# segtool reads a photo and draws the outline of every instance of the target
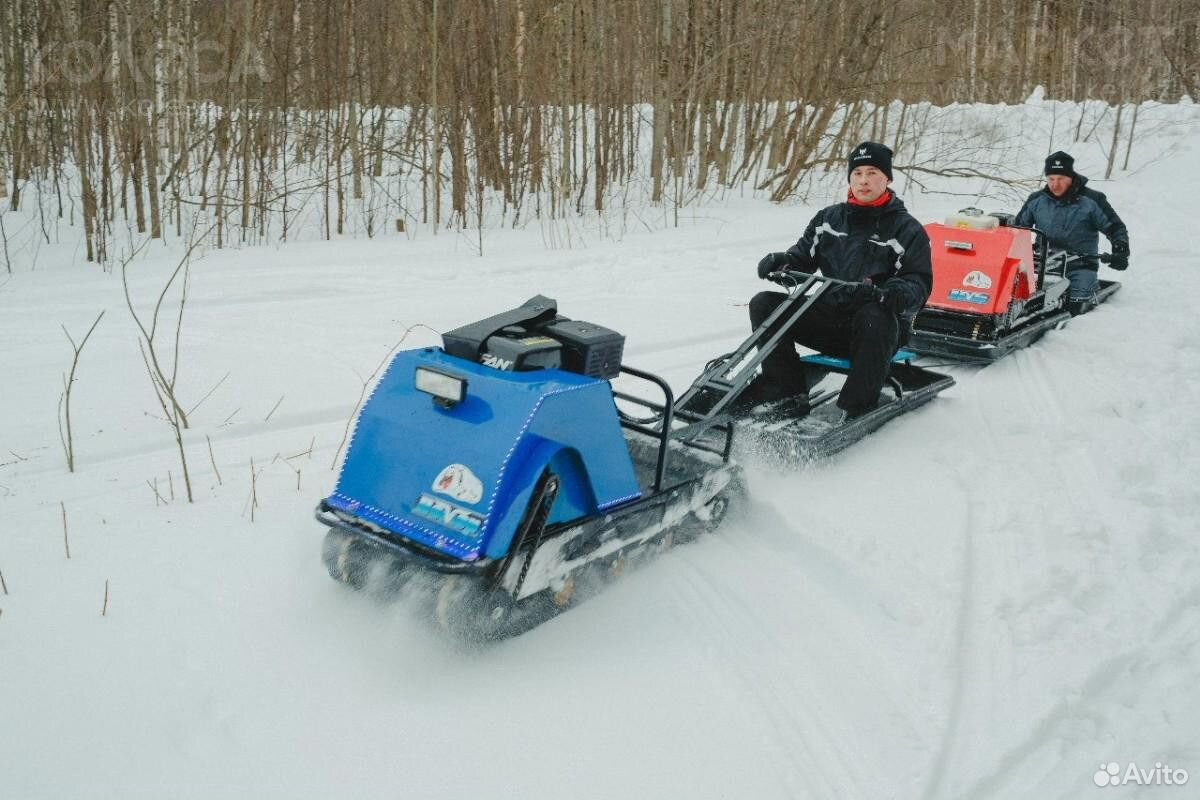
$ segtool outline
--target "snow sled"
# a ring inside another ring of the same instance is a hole
[[[1028,345],[1069,319],[1067,270],[1074,260],[1087,256],[1063,251],[1050,252],[1045,239],[1036,229],[1012,225],[1010,215],[986,214],[972,207],[950,217],[946,222],[925,225],[932,246],[933,290],[923,310],[916,317],[908,347],[917,354],[944,357],[958,361],[988,363]],[[1119,282],[1102,280],[1093,305],[1104,301],[1120,288]]]
[[[692,428],[683,435],[691,437],[713,421],[732,413],[739,442],[738,452],[792,465],[835,455],[898,416],[918,408],[955,383],[952,377],[912,364],[915,353],[902,349],[894,355],[885,387],[874,410],[847,421],[833,401],[838,397],[840,386],[826,386],[825,375],[844,376],[850,371],[850,361],[818,353],[800,357],[810,391],[806,397],[788,399],[748,409],[737,409],[736,399],[757,373],[758,366],[777,346],[793,346],[784,333],[832,286],[849,284],[832,278],[795,271],[776,273],[776,279],[790,287],[788,297],[737,350],[714,359],[677,403],[676,419],[688,422]]]
[[[900,349],[893,358],[889,376],[877,408],[858,417],[846,421],[834,402],[838,395],[837,389],[818,386],[807,396],[808,413],[798,417],[789,412],[789,401],[758,407],[738,420],[739,452],[751,452],[778,462],[795,464],[832,456],[863,438],[894,418],[917,408],[954,384],[953,378],[913,364],[916,353]],[[800,358],[810,379],[819,372],[846,375],[850,368],[849,360],[817,354]]]
[[[628,562],[718,526],[741,490],[741,468],[730,458],[734,430],[726,419],[693,440],[675,435],[673,392],[662,378],[621,364],[624,336],[601,326],[559,317],[555,301],[539,296],[512,310],[444,334],[442,347],[398,352],[362,408],[334,492],[317,506],[316,518],[328,528],[323,561],[333,578],[358,588],[383,574],[391,585],[418,576],[437,622],[468,639],[488,639],[519,633],[558,613],[622,570]],[[621,374],[646,385],[654,401],[615,391],[609,381]],[[652,424],[617,415],[616,398],[645,415]]]

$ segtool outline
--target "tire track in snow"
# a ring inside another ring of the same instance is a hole
[[[1062,380],[1047,363],[1047,357],[1043,352],[1035,348],[1021,351],[1010,356],[1013,370],[1016,374],[1016,380],[1005,380],[1000,383],[1008,387],[1019,387],[1020,397],[1023,406],[1027,408],[1032,418],[1060,426],[1066,416],[1061,396]]]
[[[1002,453],[1011,434],[1006,427],[1015,414],[1022,415],[1026,427],[1041,428],[1048,413],[1052,425],[1060,423],[1064,416],[1061,400],[1053,390],[1043,354],[1034,350],[1022,350],[1012,355],[966,386],[970,403],[962,412],[973,415],[970,428],[984,432],[985,439],[972,448],[968,459],[962,460],[958,474],[959,495],[964,499],[964,520],[960,577],[962,585],[955,628],[954,671],[948,727],[934,764],[924,796],[930,799],[949,792],[946,788],[949,761],[963,740],[960,734],[969,712],[966,698],[978,672],[971,656],[990,617],[984,619],[981,613],[980,581],[995,575],[996,547],[1011,547],[1011,538],[1005,530],[1007,498],[979,492],[980,484],[970,485],[969,481],[987,480],[998,466],[1019,467],[1015,464],[996,465],[990,462],[991,453]],[[986,556],[979,547],[986,541],[991,547]],[[1015,398],[1005,388],[1020,387]],[[981,569],[985,558],[993,569]],[[995,420],[1006,429],[998,432]]]
[[[959,418],[969,415],[969,429],[981,432],[970,450],[959,453],[960,466],[955,475],[959,496],[964,500],[959,602],[954,632],[951,693],[945,733],[931,766],[923,799],[966,796],[950,790],[951,763],[958,763],[968,737],[964,735],[970,715],[972,687],[990,687],[992,683],[982,680],[976,654],[990,618],[983,616],[980,580],[996,576],[997,548],[1012,549],[1012,538],[1006,532],[1008,497],[979,491],[979,479],[997,468],[990,460],[993,453],[1004,453],[1013,412],[1035,413],[1049,405],[1054,415],[1062,419],[1062,407],[1056,396],[1049,391],[1040,355],[1027,360],[1032,354],[1022,350],[965,388],[971,403],[957,412]],[[1009,392],[997,391],[989,385],[994,379],[1002,386],[1022,386],[1016,405]],[[1032,376],[1032,380],[1013,381],[1010,372]],[[1041,399],[1032,398],[1025,388],[1040,389]],[[980,548],[985,541],[991,547],[986,554]]]
[[[785,683],[770,665],[802,663],[805,655],[799,643],[819,639],[828,644],[837,640],[832,629],[820,634],[809,629],[808,636],[792,644],[780,638],[777,631],[763,623],[759,608],[693,562],[676,590],[683,607],[702,610],[687,616],[693,633],[707,642],[709,652],[726,653],[732,644],[739,658],[723,655],[715,667],[735,680],[745,705],[755,707],[754,720],[767,720],[768,730],[754,727],[762,746],[772,751],[787,797],[866,797],[859,785],[847,786],[847,781],[857,773],[857,766],[837,744],[838,738],[823,724],[818,711],[801,718],[787,712],[796,705],[785,701],[802,690],[809,695],[818,695],[817,687],[804,685],[801,676],[793,672]],[[801,773],[801,766],[821,765],[819,770]]]
[[[218,431],[211,435],[214,444],[240,443],[262,435],[279,435],[294,431],[345,423],[348,415],[347,406],[332,406],[305,412],[298,412],[288,415],[280,415],[275,422],[251,422],[235,424],[229,431]],[[161,441],[123,448],[115,447],[103,452],[88,455],[86,465],[93,466],[148,456],[177,456],[178,446],[170,438],[169,430],[164,428]],[[62,465],[50,462],[36,468],[23,471],[22,476],[37,475],[60,472]],[[203,443],[191,436],[187,436],[185,443],[190,455],[194,447],[203,450]],[[206,473],[198,470],[197,475]]]
[[[921,796],[927,800],[935,800],[944,793],[950,760],[960,739],[960,732],[965,714],[964,698],[970,670],[969,655],[974,642],[975,600],[975,556],[976,514],[970,499],[970,489],[959,476],[959,491],[966,497],[961,578],[962,582],[954,641],[953,681],[946,730],[931,768],[928,783]]]
[[[973,717],[987,713],[988,704],[995,706],[993,685],[1007,686],[1016,681],[1011,669],[993,658],[1011,659],[1012,649],[984,652],[979,649],[1004,625],[982,611],[984,602],[994,594],[993,585],[1007,573],[1007,563],[1020,564],[1019,553],[1005,553],[1015,542],[1010,522],[1020,527],[1024,518],[1013,519],[1001,496],[973,493],[964,477],[997,465],[1018,468],[1020,464],[973,464],[990,452],[1004,452],[994,420],[1011,420],[1015,412],[1023,417],[1015,434],[1031,444],[1024,452],[1036,457],[1047,430],[1070,428],[1072,417],[1061,393],[1062,371],[1049,369],[1056,357],[1036,348],[1015,354],[1000,367],[967,388],[976,418],[971,427],[983,433],[986,441],[972,451],[980,455],[963,463],[959,480],[961,492],[967,498],[961,574],[962,583],[955,633],[953,676],[946,728],[922,795],[927,800],[952,797],[972,798],[1026,796],[1000,790],[1026,759],[1045,752],[1061,725],[1081,716],[1071,710],[1115,685],[1139,659],[1130,652],[1110,658],[1093,668],[1072,700],[1062,700],[1016,745],[1008,749],[982,779],[971,774],[967,758],[972,740],[971,733],[988,727],[975,725]],[[1086,486],[1097,484],[1094,463],[1071,464]],[[1179,618],[1200,595],[1199,589],[1172,611],[1162,625]],[[1016,388],[996,391],[991,382]],[[963,790],[964,778],[977,778]]]
[[[745,524],[753,524],[758,529],[769,525],[776,540],[769,545],[759,535],[753,536],[751,546],[763,552],[763,557],[777,559],[782,555],[790,558],[805,568],[807,578],[838,598],[848,609],[852,609],[863,619],[879,618],[889,624],[896,622],[897,616],[887,604],[887,599],[877,584],[863,579],[851,569],[847,561],[839,557],[813,537],[791,525],[779,510],[764,503],[755,503]],[[815,523],[824,521],[809,517]]]
[[[1151,683],[1145,670],[1160,671],[1168,664],[1178,663],[1180,673],[1189,670],[1186,652],[1200,648],[1200,587],[1180,598],[1159,620],[1147,639],[1151,646],[1140,645],[1101,661],[1066,699],[1060,700],[1029,732],[1023,740],[1003,754],[989,773],[975,782],[961,795],[976,800],[992,797],[1014,797],[1012,791],[1001,793],[1008,779],[1019,773],[1018,766],[1056,740],[1063,738],[1058,732],[1073,720],[1096,715],[1091,709],[1112,707],[1120,704],[1115,697],[1113,702],[1103,702],[1120,680],[1136,672],[1139,684],[1144,685]],[[1183,659],[1174,659],[1160,651],[1178,651],[1186,653]],[[1092,761],[1080,760],[1081,778],[1086,779],[1084,771]]]
[[[896,617],[875,585],[859,577],[849,564],[796,530],[778,510],[760,504],[736,528],[709,545],[730,550],[719,555],[720,571],[709,569],[711,548],[688,559],[689,571],[675,590],[681,607],[688,609],[686,624],[709,652],[727,654],[714,659],[714,667],[730,677],[745,707],[753,709],[753,719],[763,721],[750,727],[774,756],[787,789],[786,797],[875,798],[882,787],[891,785],[879,771],[864,769],[864,748],[871,745],[858,737],[870,718],[900,719],[907,716],[895,693],[879,687],[876,650],[895,632]],[[854,718],[836,713],[836,698],[848,691],[857,695],[868,686],[872,702],[859,701]],[[794,636],[770,623],[781,617],[761,613],[764,606],[774,609],[796,608],[797,631]],[[916,736],[916,726],[911,724],[897,732],[898,738],[908,739]],[[737,579],[752,564],[753,579],[742,582]],[[804,708],[803,716],[787,710]]]

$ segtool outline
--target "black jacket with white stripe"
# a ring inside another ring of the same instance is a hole
[[[879,207],[858,206],[843,202],[825,208],[814,217],[798,242],[785,252],[796,269],[808,272],[818,271],[827,276],[851,282],[860,282],[869,277],[877,287],[887,286],[889,292],[899,291],[903,299],[898,316],[909,322],[923,306],[932,289],[931,244],[924,228],[906,209],[902,201],[893,193],[889,202]],[[823,296],[839,307],[852,312],[857,306],[852,287],[830,287]]]

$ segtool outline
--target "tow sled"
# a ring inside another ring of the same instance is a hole
[[[893,358],[885,388],[875,409],[847,421],[834,403],[841,387],[829,388],[821,381],[826,375],[845,376],[850,370],[850,361],[821,354],[800,357],[810,391],[807,397],[784,400],[733,414],[741,443],[738,451],[789,463],[810,461],[836,454],[896,417],[922,405],[953,384],[953,378],[913,364],[914,352],[900,349]],[[677,417],[691,421],[692,430],[684,435],[691,435],[736,406],[736,400],[754,377],[760,363],[778,346],[792,346],[785,333],[830,287],[847,282],[802,272],[790,271],[776,273],[776,278],[790,286],[789,297],[735,351],[714,359],[678,402]]]
[[[838,389],[818,387],[808,395],[809,413],[797,418],[787,413],[788,401],[758,408],[738,421],[739,451],[752,453],[786,463],[804,462],[832,456],[873,432],[895,417],[913,410],[955,383],[951,377],[914,365],[915,352],[900,349],[893,358],[889,376],[877,408],[853,419],[843,420],[841,411],[834,403],[838,395]],[[821,373],[844,376],[849,373],[850,361],[818,354],[800,358],[810,378]]]
[[[786,434],[774,438],[802,444],[805,437],[837,450],[953,382],[905,363],[892,368],[903,394],[838,432],[814,436],[810,428],[788,428],[787,410],[735,419],[729,410],[768,351],[782,340],[768,321],[739,348],[740,363],[724,357],[711,364],[678,402],[668,384],[656,375],[622,364],[624,336],[601,326],[561,317],[553,300],[538,295],[517,308],[444,334],[442,346],[398,352],[361,410],[334,492],[317,506],[316,518],[329,528],[322,552],[332,577],[357,589],[376,579],[417,587],[438,624],[470,639],[489,639],[521,633],[587,596],[633,561],[716,528],[744,495],[742,469],[733,457],[735,437],[764,424],[783,424]],[[779,308],[777,320],[799,318],[831,280],[812,276]],[[622,376],[653,398],[616,390],[610,382]]]
[[[958,361],[988,363],[1034,342],[1047,331],[1069,320],[1067,268],[1083,254],[1049,250],[1045,237],[1036,229],[1012,225],[1009,214],[986,214],[971,207],[951,216],[945,223],[929,223],[925,227],[931,242],[934,286],[930,298],[916,318],[908,348],[921,355],[938,356]],[[1120,282],[1101,280],[1095,304],[1102,302],[1120,289]]]

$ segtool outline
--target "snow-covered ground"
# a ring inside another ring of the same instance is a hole
[[[32,250],[37,221],[7,214],[13,274],[0,276],[0,798],[650,797],[727,798],[1080,798],[1099,792],[1200,797],[1200,315],[1196,310],[1196,226],[1192,191],[1200,177],[1199,116],[1187,106],[1144,109],[1140,137],[1127,173],[1095,182],[1131,227],[1134,264],[1112,302],[987,369],[955,367],[955,388],[831,460],[791,472],[748,464],[754,503],[747,516],[624,577],[594,599],[522,637],[482,649],[441,637],[408,607],[344,589],[325,575],[312,508],[335,482],[334,460],[364,382],[412,325],[444,330],[546,293],[568,314],[625,332],[627,361],[685,386],[706,361],[743,337],[757,258],[792,243],[813,211],[843,194],[836,178],[798,207],[730,196],[682,213],[679,227],[570,221],[485,231],[481,258],[475,231],[206,252],[193,263],[180,346],[179,397],[193,412],[186,445],[197,502],[185,503],[177,453],[151,389],[118,276],[82,262],[76,240]],[[991,119],[1019,137],[1032,176],[1049,148],[1072,150],[1082,173],[1104,173],[1099,144],[1072,144],[1065,113],[1051,135],[1046,105],[946,112],[970,126]],[[898,189],[920,220],[934,220],[966,204],[1016,208],[1009,193],[966,179],[936,185],[963,196],[924,193],[900,179]],[[157,242],[129,266],[130,290],[141,313],[151,309],[182,248]],[[83,352],[71,398],[77,473],[67,474],[55,415],[72,348],[102,309],[106,313]],[[1097,769],[1111,763],[1177,779],[1187,769],[1187,786],[1097,788]],[[436,342],[430,330],[413,328],[403,346]]]

